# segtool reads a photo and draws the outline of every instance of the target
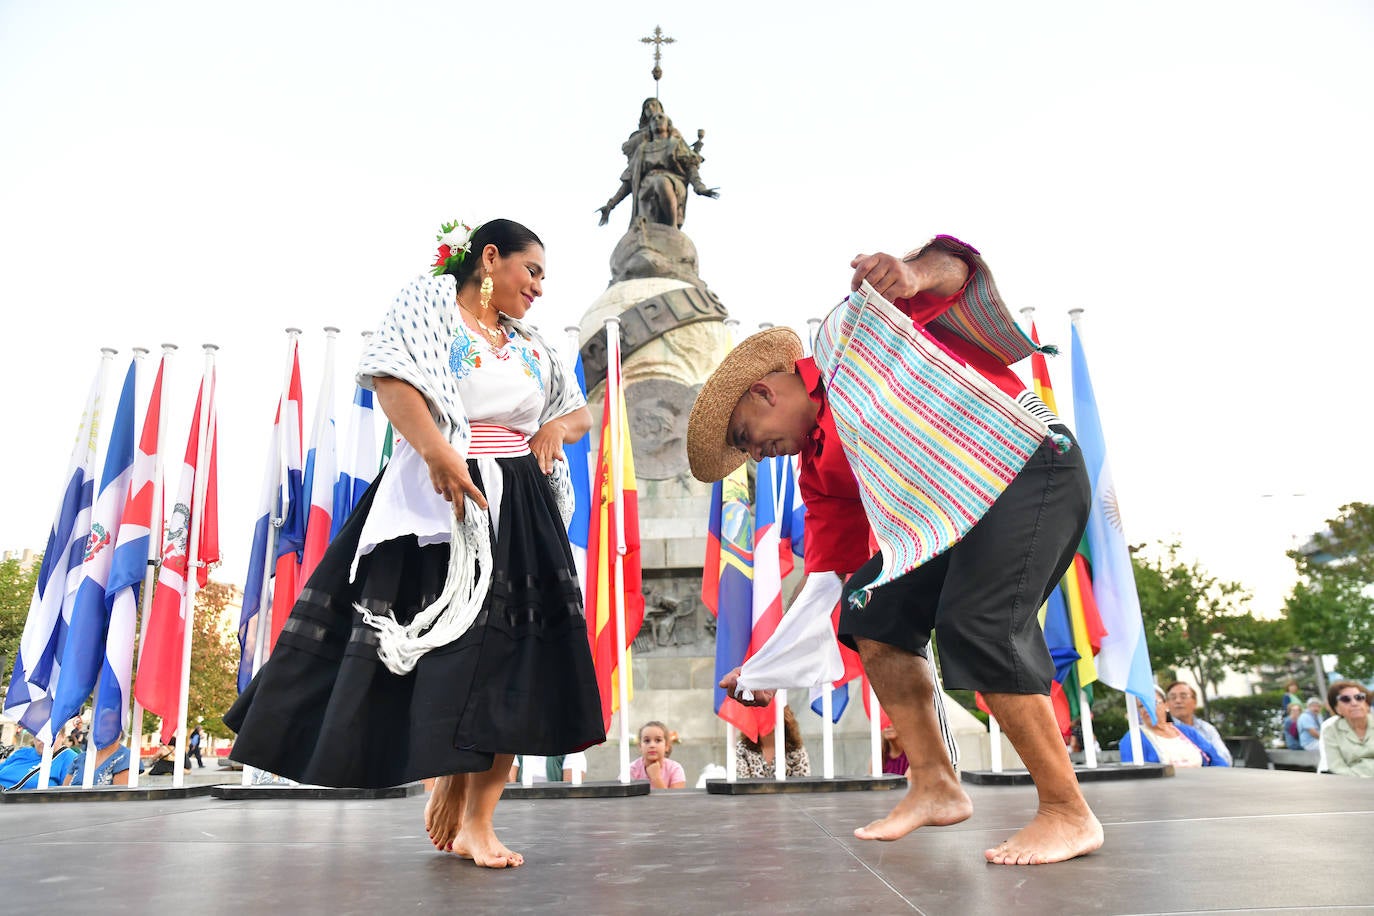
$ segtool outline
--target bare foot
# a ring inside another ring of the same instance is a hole
[[[1105,838],[1101,824],[1085,805],[1077,805],[1060,808],[1042,805],[1031,822],[1006,841],[994,848],[985,850],[985,857],[989,863],[1003,865],[1029,865],[1059,862],[1090,853],[1101,847]]]
[[[523,856],[510,850],[499,841],[490,826],[483,828],[474,825],[470,825],[460,830],[451,850],[459,856],[473,860],[476,865],[489,868],[520,867],[524,862]]]
[[[427,802],[424,815],[426,830],[435,848],[441,851],[449,851],[462,826],[466,786],[462,776],[441,776],[434,781],[434,789]]]
[[[888,815],[854,831],[855,838],[865,840],[896,840],[923,826],[948,826],[965,820],[972,815],[972,803],[956,780],[941,778],[933,785],[918,786],[914,781],[906,794]]]

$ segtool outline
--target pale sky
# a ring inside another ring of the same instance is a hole
[[[642,98],[653,93],[651,51],[637,40],[659,25],[677,41],[664,49],[661,100],[685,136],[706,129],[702,176],[722,197],[689,200],[685,229],[699,247],[702,277],[749,330],[763,320],[801,326],[846,294],[850,259],[860,251],[902,252],[941,231],[980,247],[1013,311],[1033,305],[1042,338],[1066,350],[1052,366],[1062,412],[1069,414],[1068,309],[1078,307],[1129,541],[1177,539],[1215,574],[1250,586],[1260,613],[1276,612],[1293,574],[1283,551],[1350,500],[1374,500],[1368,464],[1374,437],[1358,398],[1374,324],[1365,273],[1374,244],[1374,9],[1367,2],[933,3],[624,3],[250,2],[228,4],[0,1],[0,301],[7,329],[0,351],[12,377],[0,478],[10,483],[0,520],[0,550],[43,547],[100,346],[118,347],[108,412],[133,346],[181,345],[167,388],[169,465],[179,465],[205,341],[219,344],[223,580],[242,583],[288,325],[300,326],[308,429],[323,366],[323,325],[340,326],[339,400],[346,398],[361,331],[375,326],[397,289],[431,262],[438,223],[508,216],[531,226],[547,243],[548,281],[530,319],[556,339],[607,286],[609,256],[630,218],[628,201],[599,229],[594,211],[615,189]]]

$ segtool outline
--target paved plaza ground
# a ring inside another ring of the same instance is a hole
[[[985,865],[981,853],[1027,820],[1035,800],[1029,786],[968,785],[977,813],[962,825],[926,830],[894,843],[860,842],[851,829],[886,812],[899,795],[889,791],[730,796],[688,790],[617,799],[506,799],[498,810],[498,833],[526,856],[526,866],[507,872],[488,871],[431,849],[422,829],[423,795],[374,801],[193,799],[0,804],[0,856],[6,864],[4,912],[137,912],[382,914],[551,912],[560,914],[875,913],[976,914],[1374,912],[1371,847],[1374,836],[1374,780],[1290,772],[1242,769],[1181,771],[1173,778],[1084,783],[1085,792],[1104,823],[1107,843],[1099,853],[1057,866],[1010,868]]]

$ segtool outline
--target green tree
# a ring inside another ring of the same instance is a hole
[[[1335,654],[1340,672],[1363,678],[1374,672],[1374,567],[1374,504],[1352,503],[1341,507],[1337,516],[1303,548],[1288,552],[1296,564],[1299,580],[1284,607],[1297,644],[1313,655]]]
[[[229,738],[232,734],[220,719],[237,697],[237,679],[239,648],[236,640],[225,635],[221,623],[225,609],[234,597],[232,586],[212,581],[197,593],[194,626],[188,712],[189,720],[192,725],[200,718],[208,735]]]
[[[0,683],[8,685],[35,588],[42,558],[40,554],[27,564],[22,564],[17,558],[0,562],[0,654],[4,660],[0,674]]]
[[[1246,608],[1250,596],[1239,583],[1222,581],[1211,575],[1197,562],[1187,564],[1179,558],[1180,544],[1166,544],[1151,560],[1134,551],[1132,559],[1153,670],[1187,670],[1203,692],[1200,700],[1204,705],[1228,669],[1239,670],[1280,660],[1292,641],[1284,621],[1257,620]]]

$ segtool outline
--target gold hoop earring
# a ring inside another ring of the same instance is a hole
[[[494,286],[494,284],[489,272],[483,279],[480,286],[479,295],[479,300],[481,311],[486,312],[489,308]]]

